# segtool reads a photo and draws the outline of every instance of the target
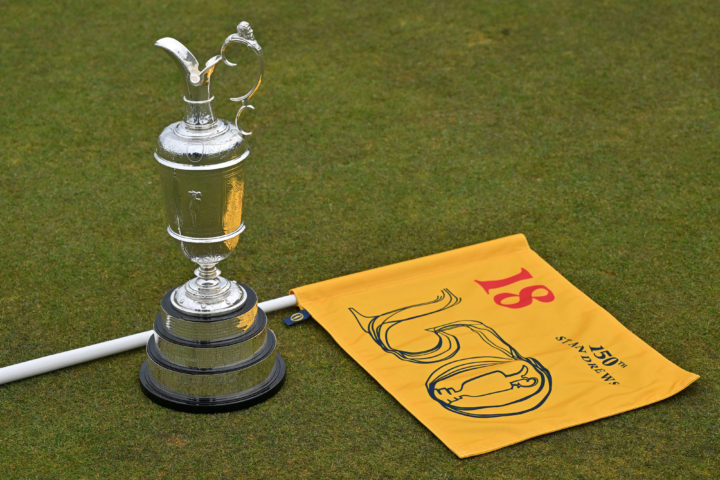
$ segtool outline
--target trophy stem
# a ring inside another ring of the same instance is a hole
[[[171,302],[174,307],[187,314],[205,316],[224,314],[240,307],[244,304],[247,292],[234,281],[229,281],[221,276],[214,263],[205,263],[195,269],[195,278],[176,288],[171,296]]]
[[[216,298],[215,304],[219,301],[224,301],[230,293],[230,286],[226,280],[220,276],[220,270],[216,268],[216,264],[199,264],[199,268],[195,269],[197,292],[200,297],[211,298]]]
[[[221,272],[216,268],[216,264],[201,264],[198,269],[194,270],[197,277],[203,280],[207,280],[209,281],[216,280]]]

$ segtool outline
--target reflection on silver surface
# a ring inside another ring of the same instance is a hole
[[[261,330],[258,334],[242,342],[220,347],[200,348],[182,345],[167,340],[158,335],[154,335],[150,341],[155,341],[159,350],[167,360],[177,365],[196,368],[208,368],[231,365],[242,359],[250,358],[254,354],[264,345],[267,330]]]
[[[275,362],[276,354],[274,348],[270,354],[256,363],[252,363],[245,368],[219,373],[198,371],[191,373],[186,373],[167,368],[163,365],[158,364],[153,358],[147,357],[148,366],[154,380],[165,388],[174,392],[201,397],[211,397],[241,392],[261,383],[269,377]],[[268,341],[271,337],[274,344],[274,335],[273,331],[268,331]]]
[[[172,315],[168,313],[163,309],[161,313],[166,328],[174,334],[185,339],[192,340],[206,341],[213,340],[222,340],[236,336],[245,331],[252,325],[255,320],[257,312],[257,307],[256,305],[247,312],[226,319],[218,320],[211,317],[208,321],[187,320]]]

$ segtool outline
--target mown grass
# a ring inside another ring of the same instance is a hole
[[[141,350],[0,387],[0,462],[3,478],[709,478],[720,476],[718,318],[720,97],[718,93],[720,12],[712,2],[442,2],[126,2],[4,2],[1,21],[3,114],[0,118],[0,257],[4,279],[0,293],[0,366],[149,329],[163,291],[184,281],[193,269],[164,232],[162,208],[152,152],[159,131],[182,114],[180,74],[153,42],[164,35],[178,38],[203,60],[213,55],[240,19],[250,20],[266,53],[266,77],[247,127],[255,130],[247,178],[245,220],[248,228],[235,255],[221,264],[224,273],[253,285],[263,300],[282,295],[295,286],[520,232],[545,259],[666,357],[703,377],[686,391],[657,405],[542,437],[472,459],[458,460],[311,322],[285,329],[278,313],[269,316],[288,364],[287,384],[273,400],[241,412],[206,416],[181,414],[155,406],[140,391],[136,372],[145,355]],[[218,69],[216,96],[221,99],[242,90],[233,74]],[[231,117],[232,107],[220,101],[220,116]]]

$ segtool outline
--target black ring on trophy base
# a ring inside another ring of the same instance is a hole
[[[140,373],[141,387],[146,396],[158,404],[175,410],[193,413],[217,413],[243,409],[262,402],[271,397],[279,390],[284,382],[286,370],[285,362],[280,355],[276,354],[275,364],[269,377],[262,383],[242,392],[225,396],[215,397],[194,397],[165,389],[155,383],[150,375],[146,360],[141,366]]]

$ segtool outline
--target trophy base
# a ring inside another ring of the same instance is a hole
[[[148,368],[147,361],[142,364],[140,371],[140,378],[141,386],[145,395],[159,405],[176,410],[193,413],[216,413],[237,410],[249,407],[262,402],[270,398],[281,388],[284,381],[286,367],[283,359],[278,353],[271,375],[263,382],[247,390],[234,394],[215,397],[197,397],[172,391],[167,389],[155,382]]]
[[[175,289],[169,291],[163,298],[161,311],[155,319],[154,334],[147,342],[147,357],[140,370],[140,380],[144,393],[156,403],[173,409],[191,412],[213,412],[233,410],[247,407],[267,399],[279,390],[285,377],[285,362],[276,351],[277,342],[274,332],[267,328],[267,318],[265,313],[257,307],[257,296],[248,286],[242,285],[247,292],[247,301],[235,311],[207,317],[187,314],[175,308],[169,298]]]

